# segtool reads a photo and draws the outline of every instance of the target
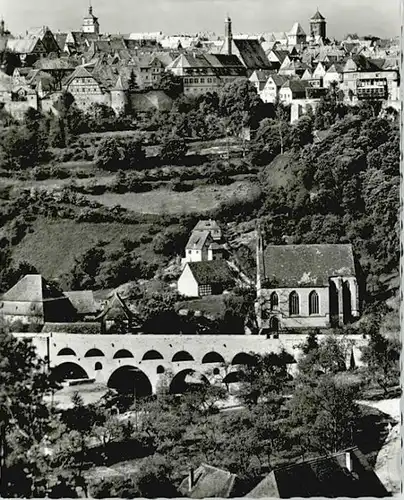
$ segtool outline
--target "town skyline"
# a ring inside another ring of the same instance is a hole
[[[380,7],[374,0],[358,0],[353,4],[347,0],[341,2],[331,1],[307,0],[303,5],[296,0],[284,0],[275,12],[268,8],[268,3],[263,0],[213,0],[208,7],[208,0],[156,0],[152,3],[145,0],[136,1],[137,15],[133,16],[121,15],[132,6],[130,0],[117,0],[112,4],[104,0],[92,0],[94,13],[99,19],[102,33],[126,33],[142,31],[162,31],[167,34],[190,33],[209,31],[221,34],[223,30],[223,19],[228,14],[232,19],[235,33],[242,32],[246,33],[280,31],[289,31],[294,22],[299,22],[308,34],[309,28],[309,20],[318,8],[327,20],[329,36],[340,39],[348,33],[368,34],[388,38],[398,36],[400,24],[399,3],[394,1]],[[11,32],[17,35],[34,26],[48,25],[52,30],[61,31],[80,30],[82,18],[86,14],[89,4],[86,0],[73,0],[69,2],[53,3],[49,0],[38,0],[34,3],[25,1],[16,3],[9,0],[0,0],[0,13]]]

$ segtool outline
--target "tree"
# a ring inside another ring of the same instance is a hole
[[[128,90],[131,92],[135,91],[139,89],[139,86],[137,82],[137,78],[135,73],[133,69],[131,69],[128,81]]]
[[[184,160],[188,149],[185,139],[179,138],[172,138],[165,141],[162,146],[160,154],[161,161],[167,164],[181,164]]]
[[[75,290],[92,289],[96,283],[97,277],[102,263],[105,259],[105,251],[102,244],[98,244],[93,248],[88,250],[79,257],[75,259],[75,263],[73,269],[67,277],[68,284],[71,289]]]
[[[359,394],[360,383],[354,374],[350,375],[346,370],[347,345],[333,336],[329,336],[316,347],[311,339],[312,348],[306,350],[306,354],[298,361],[298,375],[296,379],[294,392],[289,404],[288,428],[293,430],[293,434],[299,445],[303,454],[308,450],[316,451],[321,453],[338,451],[353,444],[353,437],[360,415],[356,400]]]
[[[175,75],[167,71],[162,74],[158,83],[158,88],[166,93],[170,98],[177,99],[183,92],[183,85],[182,78]]]
[[[100,143],[97,149],[95,157],[95,161],[97,166],[104,169],[109,170],[115,171],[119,169],[123,157],[122,150],[118,141],[114,138],[104,138]]]
[[[389,387],[395,386],[399,384],[400,370],[400,358],[401,346],[398,338],[389,338],[376,331],[371,333],[368,344],[362,348],[362,360],[366,365],[366,375],[371,382],[375,383],[381,387],[387,396]]]
[[[38,358],[34,348],[29,340],[20,340],[6,333],[0,328],[0,357],[1,361],[0,380],[0,433],[2,449],[7,451],[6,455],[2,457],[0,468],[1,479],[0,484],[1,496],[43,496],[44,492],[44,457],[40,450],[43,437],[49,430],[51,415],[49,409],[44,402],[44,397],[57,387],[46,371],[46,361]]]
[[[255,406],[261,401],[278,404],[282,401],[289,378],[287,369],[287,365],[293,361],[292,357],[284,351],[279,354],[271,353],[263,355],[251,355],[251,362],[246,365],[243,369],[242,381],[238,397],[250,408]]]
[[[124,161],[127,165],[129,169],[134,169],[138,170],[142,168],[142,164],[144,161],[146,156],[143,147],[143,142],[139,139],[135,139],[125,144],[124,151]]]

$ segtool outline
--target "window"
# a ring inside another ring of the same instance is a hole
[[[298,315],[299,313],[299,295],[294,291],[290,293],[289,298],[289,314],[292,315]]]
[[[200,285],[199,288],[199,294],[200,296],[209,295],[212,293],[211,290],[211,286],[209,285]]]
[[[278,294],[276,292],[272,292],[271,296],[270,297],[270,306],[271,310],[278,308],[279,302]]]
[[[319,297],[316,291],[312,291],[309,295],[309,315],[319,314]]]

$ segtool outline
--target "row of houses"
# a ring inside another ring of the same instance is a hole
[[[48,27],[31,29],[22,37],[16,38],[0,26],[0,51],[3,55],[0,83],[0,98],[7,110],[24,109],[24,104],[39,108],[44,100],[43,108],[52,109],[53,95],[65,89],[72,94],[78,106],[84,109],[95,103],[108,105],[117,113],[122,113],[131,101],[129,93],[159,89],[162,76],[169,72],[182,80],[184,95],[196,97],[203,94],[215,92],[224,84],[235,79],[248,78],[254,83],[263,102],[272,103],[279,99],[285,103],[304,107],[309,103],[314,106],[331,85],[336,85],[343,93],[345,101],[353,104],[362,99],[380,99],[398,106],[399,90],[398,52],[392,47],[382,47],[374,41],[350,39],[340,44],[326,37],[326,19],[317,11],[310,21],[310,34],[308,38],[299,23],[295,23],[291,31],[283,35],[274,33],[251,36],[233,35],[231,18],[226,16],[223,37],[180,37],[184,43],[163,45],[163,34],[101,35],[98,19],[90,8],[80,31],[53,34]],[[194,41],[186,44],[185,39]],[[16,66],[13,74],[12,63]]]

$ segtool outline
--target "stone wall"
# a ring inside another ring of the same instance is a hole
[[[129,94],[129,104],[132,110],[135,111],[142,112],[156,109],[162,111],[171,109],[173,100],[163,91],[155,90],[143,92],[134,92]]]
[[[273,352],[280,352],[283,348],[297,360],[301,354],[301,345],[306,341],[306,335],[298,334],[280,334],[278,338],[268,338],[261,336],[227,335],[88,335],[52,333],[48,334],[13,334],[18,337],[31,337],[39,355],[43,357],[48,356],[51,367],[68,363],[73,363],[84,369],[89,377],[101,382],[107,383],[113,373],[121,367],[133,367],[143,372],[150,381],[154,393],[161,377],[158,372],[162,369],[174,377],[190,371],[195,371],[211,376],[213,368],[217,368],[222,379],[233,371],[237,371],[240,367],[232,363],[237,354],[252,352],[262,354]],[[346,338],[352,345],[356,364],[360,366],[360,346],[367,342],[361,336],[352,335]],[[207,363],[205,355],[214,352],[222,357],[225,363]],[[194,359],[185,361],[173,361],[174,356],[184,350]],[[160,354],[160,359],[143,359],[152,350]],[[92,349],[99,349],[103,355],[96,357],[85,356]],[[117,352],[126,349],[132,357],[117,357]],[[60,351],[65,348],[72,349],[73,355],[61,355]],[[293,364],[289,367],[292,374],[297,365]],[[102,369],[96,369],[96,363],[101,363]],[[347,362],[349,362],[351,351],[347,352]],[[319,335],[319,341],[324,336]]]

